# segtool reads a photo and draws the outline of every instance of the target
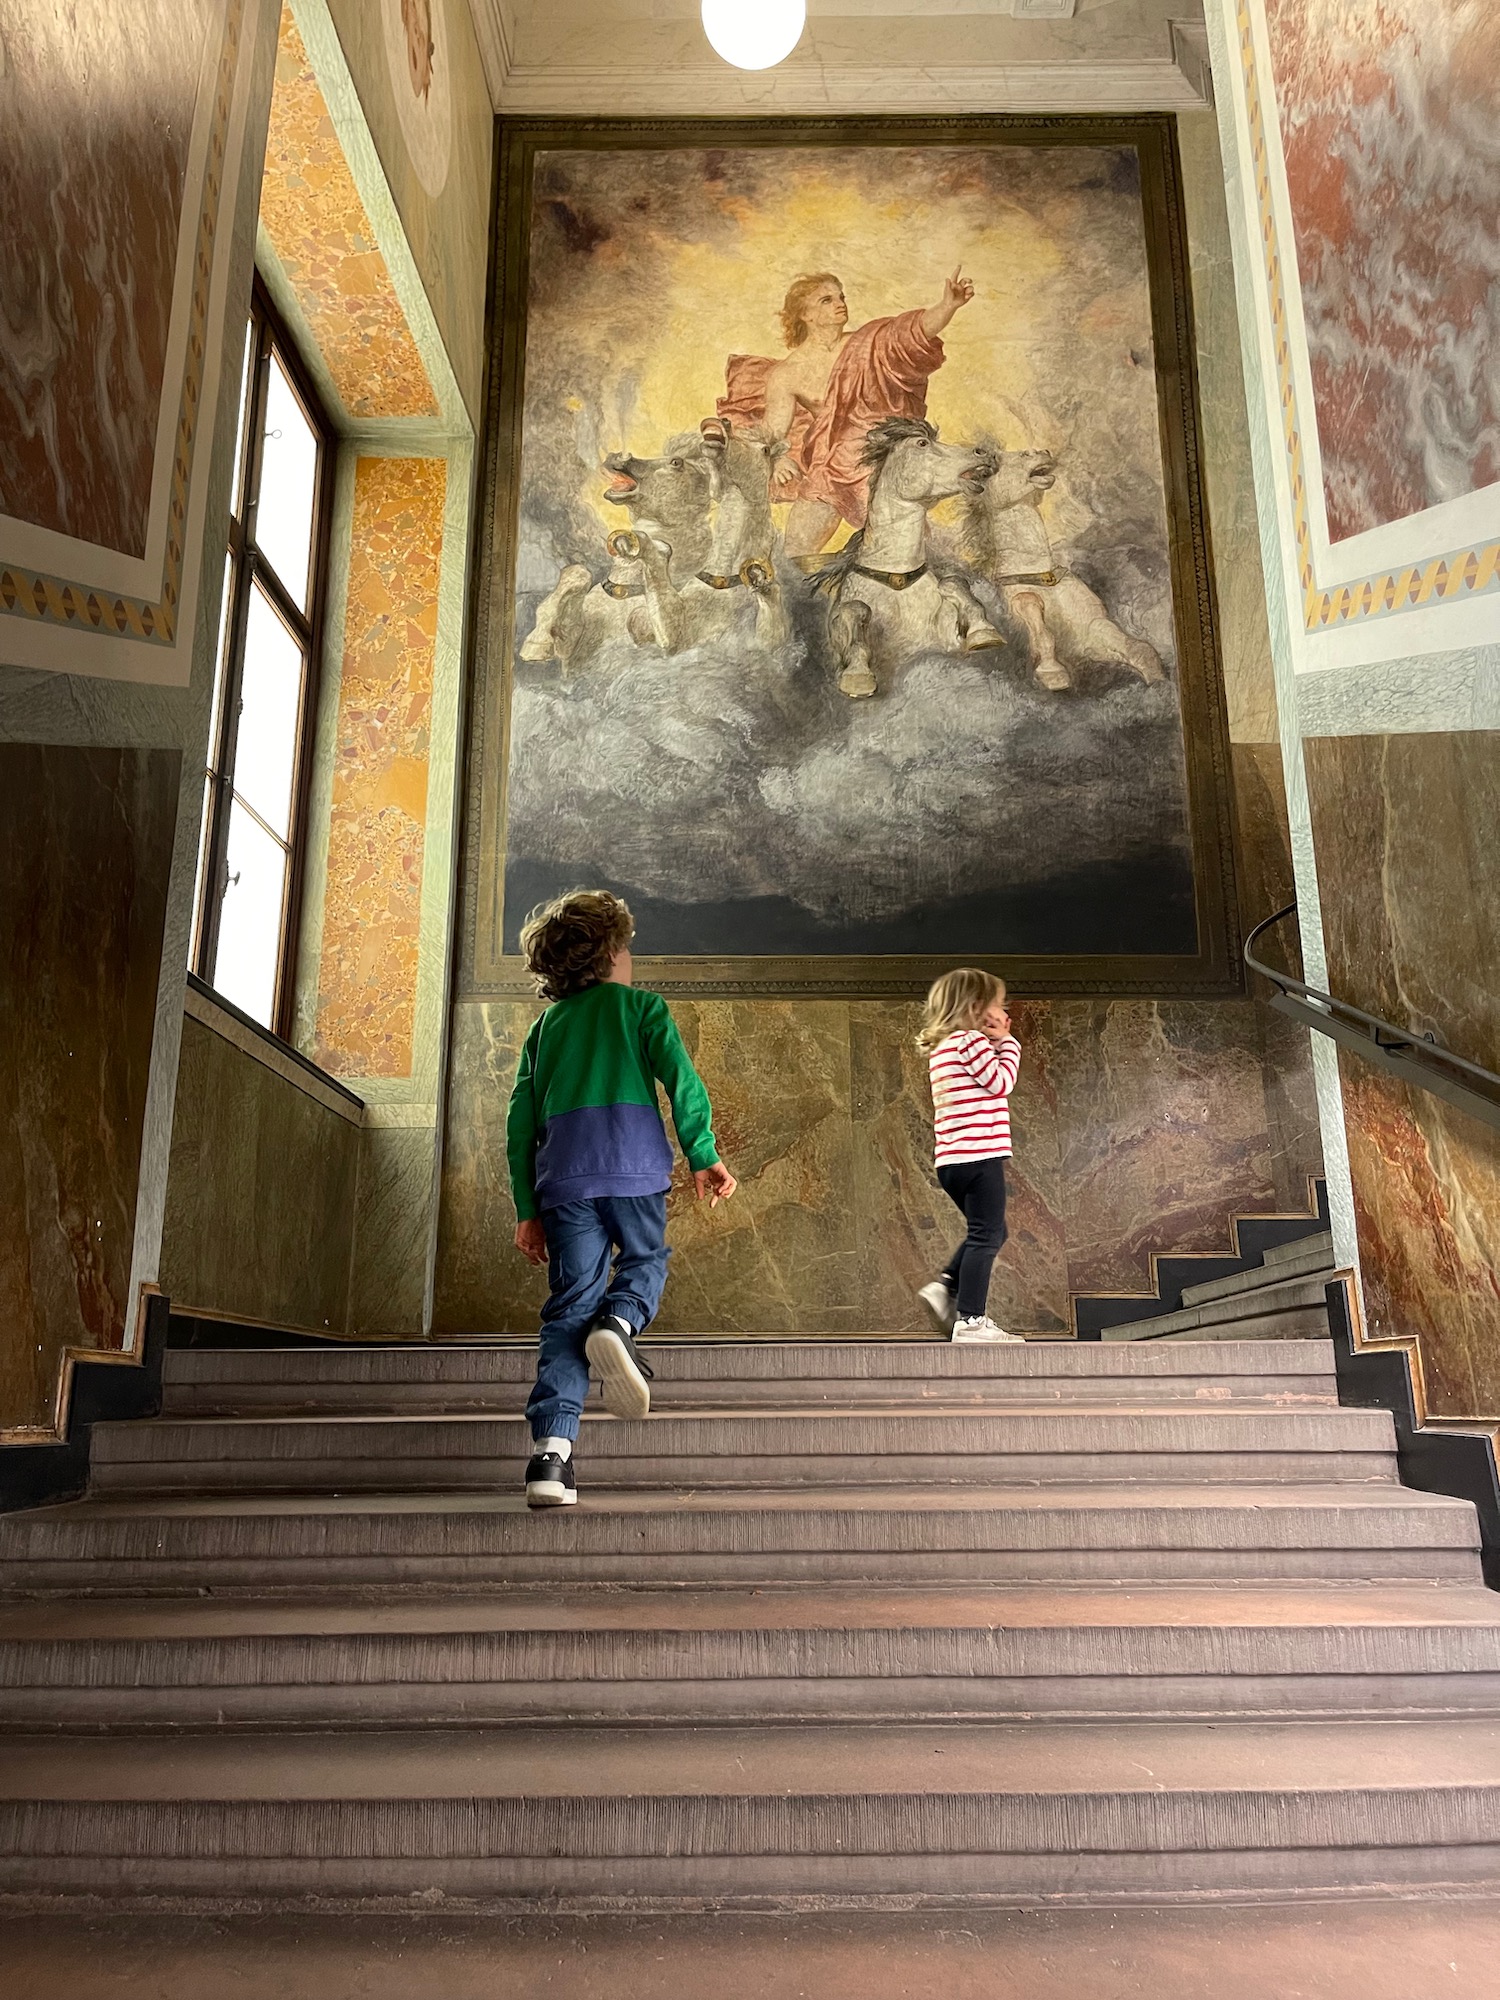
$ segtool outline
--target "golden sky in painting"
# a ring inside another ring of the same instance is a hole
[[[989,433],[1008,445],[1073,445],[1081,405],[1099,405],[1091,423],[1105,451],[1126,450],[1159,489],[1161,479],[1144,244],[1134,187],[1106,185],[1081,167],[1083,148],[1017,158],[1020,149],[851,150],[717,155],[720,173],[684,169],[704,156],[560,156],[562,199],[549,201],[545,166],[540,191],[528,360],[528,422],[537,397],[560,393],[577,429],[577,500],[606,528],[620,520],[601,500],[594,466],[612,449],[647,454],[715,408],[729,352],[784,353],[777,314],[791,277],[827,267],[844,279],[851,324],[937,302],[947,273],[960,262],[978,290],[944,335],[947,361],[930,381],[929,414],[951,440]],[[1051,505],[1064,531],[1069,504],[1065,490]],[[1070,170],[1049,178],[1043,160],[1062,157]],[[653,184],[652,161],[670,166]]]

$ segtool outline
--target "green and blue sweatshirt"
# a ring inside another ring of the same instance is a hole
[[[679,1144],[694,1172],[718,1163],[708,1095],[688,1056],[665,1001],[659,995],[614,982],[602,982],[551,1004],[533,1025],[525,1040],[509,1107],[506,1143],[517,1219],[529,1220],[545,1208],[606,1195],[642,1195],[662,1192],[669,1187],[674,1159],[657,1104],[656,1079],[665,1083]]]

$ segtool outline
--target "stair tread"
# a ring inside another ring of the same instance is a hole
[[[1134,1430],[1147,1423],[1209,1423],[1215,1427],[1296,1425],[1316,1431],[1332,1426],[1351,1435],[1385,1433],[1390,1419],[1385,1411],[1336,1406],[1234,1405],[1212,1402],[1129,1406],[1100,1404],[952,1406],[925,1400],[918,1408],[888,1409],[863,1405],[778,1408],[712,1407],[655,1411],[648,1419],[617,1419],[595,1404],[583,1411],[583,1426],[598,1433],[593,1444],[626,1432],[643,1439],[700,1425],[803,1426],[822,1433],[830,1424],[841,1428],[874,1425],[906,1431],[927,1425],[950,1433],[957,1427],[1036,1425],[1053,1431],[1071,1424],[1118,1425]],[[430,1428],[441,1433],[498,1425],[515,1432],[524,1424],[521,1412],[459,1410],[410,1412],[338,1410],[179,1416],[95,1424],[94,1439],[109,1444],[236,1433],[255,1438],[280,1429],[294,1434],[319,1429],[348,1432]],[[913,1442],[906,1448],[918,1452],[929,1448]]]
[[[537,1588],[472,1596],[371,1600],[353,1592],[286,1600],[86,1599],[56,1603],[0,1605],[0,1643],[121,1640],[141,1642],[257,1636],[317,1637],[497,1633],[708,1633],[728,1631],[1047,1631],[1100,1629],[1245,1630],[1500,1629],[1500,1594],[1478,1587],[1426,1584],[1339,1587],[1242,1585],[1097,1587],[1047,1586],[853,1588],[835,1585],[662,1590],[639,1587]]]
[[[568,1510],[562,1525],[582,1513],[654,1515],[694,1512],[820,1512],[1127,1511],[1144,1508],[1230,1511],[1364,1509],[1444,1515],[1473,1521],[1473,1503],[1396,1484],[1331,1481],[1305,1485],[1104,1484],[909,1486],[690,1489],[673,1487],[588,1490],[579,1510]],[[372,1491],[353,1494],[262,1493],[109,1495],[70,1501],[0,1518],[0,1547],[27,1524],[81,1523],[151,1517],[495,1513],[529,1515],[522,1494],[508,1487],[504,1492]]]
[[[1147,1343],[1170,1334],[1180,1336],[1174,1345],[1196,1347],[1215,1344],[1212,1328],[1235,1329],[1223,1336],[1225,1343],[1244,1344],[1248,1338],[1273,1347],[1282,1339],[1274,1331],[1250,1334],[1244,1330],[1252,1326],[1274,1328],[1278,1322],[1289,1327],[1288,1341],[1302,1341],[1309,1318],[1315,1315],[1319,1324],[1326,1324],[1326,1302],[1320,1282],[1307,1297],[1297,1296],[1297,1288],[1310,1285],[1310,1280],[1299,1279],[1277,1287],[1181,1309],[1139,1320],[1118,1322],[1102,1331],[1101,1345]]]
[[[806,1724],[643,1728],[532,1724],[526,1728],[298,1734],[294,1737],[216,1732],[169,1737],[12,1737],[0,1762],[0,1799],[8,1801],[257,1801],[504,1799],[546,1807],[559,1800],[607,1799],[946,1796],[1253,1794],[1493,1792],[1500,1816],[1500,1719],[1137,1723],[1109,1727],[1067,1722],[927,1724],[911,1727]]]
[[[761,1341],[742,1346],[721,1340],[694,1346],[689,1339],[652,1339],[642,1342],[662,1382],[742,1372],[751,1379],[822,1379],[861,1371],[909,1378],[935,1369],[960,1375],[1057,1374],[1110,1377],[1122,1374],[1195,1372],[1192,1357],[1107,1356],[1097,1343],[1039,1337],[991,1348],[916,1336],[876,1341],[824,1339]],[[352,1343],[335,1349],[168,1349],[163,1363],[167,1383],[217,1383],[290,1379],[323,1380],[448,1375],[463,1381],[492,1372],[503,1380],[527,1381],[535,1370],[535,1341],[523,1345],[430,1343],[384,1346]],[[1312,1338],[1268,1361],[1251,1342],[1239,1353],[1223,1342],[1204,1350],[1201,1373],[1326,1373],[1334,1366],[1330,1341]]]
[[[1301,1257],[1288,1257],[1273,1264],[1268,1262],[1231,1275],[1183,1287],[1180,1302],[1187,1306],[1252,1295],[1295,1283],[1335,1269],[1331,1249],[1305,1252]]]
[[[1267,1267],[1316,1253],[1332,1258],[1333,1252],[1333,1239],[1331,1230],[1326,1228],[1307,1235],[1289,1239],[1283,1243],[1268,1247],[1262,1255],[1262,1264]]]

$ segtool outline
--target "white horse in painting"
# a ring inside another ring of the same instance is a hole
[[[941,500],[963,494],[973,499],[996,468],[996,456],[984,447],[942,444],[934,425],[917,419],[891,418],[870,429],[862,458],[872,469],[867,520],[864,527],[815,575],[815,586],[831,595],[828,634],[839,668],[839,689],[850,698],[871,697],[878,689],[877,667],[891,667],[924,652],[970,652],[1005,644],[965,582],[948,566],[937,565],[930,557],[928,511]]]
[[[1127,666],[1149,685],[1164,680],[1163,664],[1152,645],[1123,631],[1088,585],[1070,571],[1055,567],[1048,529],[1039,512],[1041,500],[1054,484],[1058,462],[1049,451],[1001,451],[993,478],[965,492],[959,547],[969,565],[996,587],[1027,638],[1035,679],[1048,690],[1061,691],[1072,687],[1071,667],[1105,663]]]

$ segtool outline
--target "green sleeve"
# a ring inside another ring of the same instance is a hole
[[[541,1025],[540,1016],[529,1031],[524,1043],[510,1099],[507,1120],[507,1153],[514,1203],[518,1221],[533,1219],[538,1213],[535,1185],[534,1166],[538,1132],[533,1075],[535,1052]]]
[[[712,1111],[707,1091],[691,1063],[665,1001],[652,995],[643,1020],[645,1049],[653,1074],[666,1085],[678,1142],[692,1170],[697,1171],[718,1163],[719,1158],[712,1127]]]

